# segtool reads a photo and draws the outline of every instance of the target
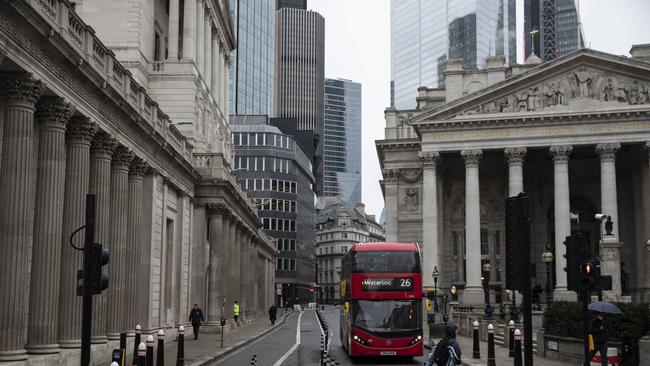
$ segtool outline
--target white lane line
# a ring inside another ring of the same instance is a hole
[[[300,330],[301,318],[304,312],[300,312],[297,323],[296,337],[296,341],[294,345],[275,363],[274,362],[273,366],[279,366],[297,349],[301,342],[300,335]]]

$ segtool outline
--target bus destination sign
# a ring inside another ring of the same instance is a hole
[[[413,291],[413,282],[412,278],[395,277],[389,278],[370,277],[362,278],[361,285],[363,291]]]

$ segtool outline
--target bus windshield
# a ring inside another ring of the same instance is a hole
[[[352,305],[352,315],[353,325],[371,333],[373,333],[383,336],[397,336],[420,330],[421,320],[420,316],[421,312],[420,306],[420,302],[416,300],[353,300]]]
[[[352,273],[420,273],[420,261],[417,252],[413,251],[358,251],[354,253],[352,260]]]

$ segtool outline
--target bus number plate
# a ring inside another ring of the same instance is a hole
[[[363,292],[364,291],[413,291],[413,278],[399,278],[401,277],[387,278],[370,277],[364,278],[361,282]]]
[[[396,355],[396,351],[381,351],[380,354],[382,356],[394,356]]]

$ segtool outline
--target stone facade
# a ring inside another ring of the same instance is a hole
[[[235,43],[225,1],[185,1],[190,12],[179,9],[179,1],[171,0],[168,12],[160,2],[137,1],[124,8],[110,2],[91,1],[77,2],[78,14],[66,0],[19,2],[0,0],[0,150],[0,194],[6,203],[0,211],[0,361],[9,364],[78,364],[81,330],[81,297],[76,295],[76,271],[82,267],[82,253],[72,248],[83,246],[83,234],[70,237],[84,222],[86,193],[96,194],[95,240],[110,251],[110,261],[104,272],[109,275],[109,288],[93,298],[92,362],[106,362],[121,333],[133,334],[137,323],[149,335],[162,327],[173,340],[178,325],[187,325],[188,311],[195,302],[203,308],[209,322],[216,324],[221,316],[231,319],[233,301],[240,299],[244,319],[264,311],[273,300],[275,248],[259,226],[256,206],[237,183],[232,170],[232,146],[226,116],[227,57]],[[243,264],[253,262],[258,270],[236,281],[230,280]],[[168,64],[155,58],[167,53],[173,74],[159,73]],[[169,42],[169,49],[163,53],[158,43],[161,33]],[[186,18],[184,33],[178,28],[181,14],[197,15]],[[211,44],[211,58],[201,52],[203,64],[194,49],[207,50]],[[202,25],[209,38],[197,36],[197,24]],[[156,28],[163,16],[169,27]],[[182,90],[192,84],[189,99]],[[241,263],[232,263],[231,257],[241,258]],[[198,7],[206,10],[200,20]]]
[[[635,301],[649,301],[650,294],[650,253],[648,223],[650,216],[650,192],[647,142],[650,137],[650,66],[642,57],[648,46],[634,46],[630,58],[583,49],[541,65],[531,62],[506,68],[501,57],[489,59],[485,70],[464,70],[460,60],[449,60],[445,71],[446,89],[420,88],[416,110],[400,111],[390,108],[385,111],[385,139],[376,142],[383,175],[382,187],[386,204],[386,236],[389,241],[420,242],[423,250],[423,267],[426,274],[436,265],[441,273],[438,287],[461,287],[461,300],[469,304],[482,304],[481,263],[492,262],[491,282],[497,302],[505,298],[505,198],[527,191],[531,199],[532,271],[534,283],[542,289],[546,286],[546,268],[540,257],[547,243],[554,253],[551,278],[555,299],[576,298],[566,288],[564,237],[576,232],[585,233],[594,249],[600,247],[603,274],[613,275],[613,291],[604,293],[607,299],[624,299],[627,294]],[[597,212],[609,215],[614,223],[611,235],[604,235],[604,225],[593,217]],[[433,286],[432,276],[423,276],[425,287]]]
[[[365,214],[365,206],[362,202],[354,206],[338,197],[319,197],[317,204],[317,209],[314,222],[316,242],[317,280],[320,289],[319,300],[323,303],[338,303],[340,299],[339,285],[342,259],[353,244],[358,243],[383,242],[385,240],[383,227],[376,222],[374,215]]]

